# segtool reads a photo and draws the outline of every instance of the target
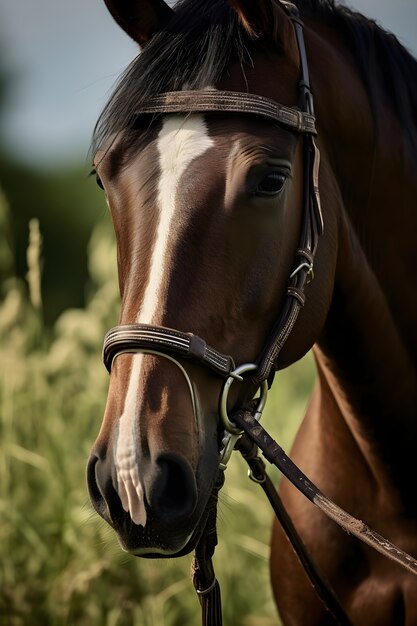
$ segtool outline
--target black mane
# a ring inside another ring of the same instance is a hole
[[[165,28],[154,37],[130,65],[120,79],[114,92],[97,122],[93,138],[93,150],[113,135],[130,126],[135,118],[135,111],[140,110],[142,104],[149,96],[166,91],[181,90],[185,86],[189,89],[199,89],[216,84],[227,66],[234,60],[244,63],[248,61],[246,47],[249,43],[249,39],[227,0],[181,0],[176,4],[173,16]]]
[[[332,0],[295,0],[301,14],[328,24],[336,30],[344,39],[355,60],[370,100],[371,107],[375,114],[376,130],[378,126],[378,105],[383,102],[390,105],[403,126],[405,142],[417,152],[417,61],[392,33],[381,28],[376,21],[368,18]]]
[[[250,62],[249,50],[254,44],[240,24],[227,0],[180,0],[176,6],[172,18],[164,30],[157,34],[126,70],[99,119],[94,132],[92,150],[94,151],[110,137],[131,126],[142,102],[152,94],[181,89],[185,86],[189,89],[200,89],[217,83],[229,64],[234,60],[244,64]],[[391,105],[408,132],[417,128],[417,62],[399,42],[395,36],[379,27],[376,22],[332,0],[295,0],[301,14],[329,24],[344,38],[353,54],[358,68],[368,92],[372,108],[376,111],[378,103],[382,98]]]

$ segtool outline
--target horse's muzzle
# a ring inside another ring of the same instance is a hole
[[[89,459],[87,470],[87,481],[90,498],[95,510],[116,532],[123,549],[135,555],[150,558],[158,558],[179,556],[193,550],[203,529],[203,522],[206,501],[199,501],[196,477],[188,461],[178,454],[170,452],[160,454],[154,463],[142,469],[144,506],[146,510],[146,521],[144,525],[133,522],[130,512],[125,510],[114,483],[110,466],[106,459],[100,459],[94,452]]]

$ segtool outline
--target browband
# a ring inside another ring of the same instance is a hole
[[[222,113],[227,112],[233,112],[251,114],[267,118],[301,133],[308,133],[316,135],[315,118],[312,114],[302,111],[294,107],[287,107],[268,98],[254,94],[228,91],[221,91],[214,89],[205,89],[196,91],[180,91],[166,92],[152,97],[144,102],[137,114],[166,114],[175,113],[214,112]]]

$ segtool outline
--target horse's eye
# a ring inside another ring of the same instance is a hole
[[[104,190],[104,186],[101,180],[101,179],[97,173],[95,175],[97,185],[103,190]]]
[[[281,172],[277,171],[269,171],[264,177],[257,186],[254,191],[254,195],[260,197],[272,197],[278,195],[282,190],[284,186],[287,176]]]
[[[103,190],[104,190],[104,187],[102,182],[95,168],[93,167],[89,174],[89,177],[95,177],[97,185]]]

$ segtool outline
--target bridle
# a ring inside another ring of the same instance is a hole
[[[252,479],[261,484],[310,579],[337,624],[347,626],[351,623],[331,589],[317,571],[298,535],[265,471],[264,465],[257,452],[259,447],[267,460],[276,465],[301,492],[343,528],[417,575],[417,561],[341,509],[320,492],[297,467],[258,423],[266,400],[268,385],[272,383],[274,369],[278,366],[280,353],[294,327],[300,311],[306,301],[305,288],[314,277],[313,268],[319,237],[324,232],[318,185],[318,176],[320,156],[315,141],[316,131],[314,110],[303,30],[297,7],[289,2],[278,0],[293,23],[297,42],[300,62],[299,106],[289,107],[259,95],[211,89],[196,91],[178,91],[161,93],[147,100],[137,114],[158,116],[179,113],[238,113],[262,117],[303,136],[304,149],[304,172],[302,218],[299,242],[281,308],[267,340],[255,362],[236,365],[232,356],[223,354],[208,345],[201,337],[169,328],[144,324],[119,325],[109,330],[104,339],[103,358],[106,368],[110,373],[115,358],[124,353],[158,354],[176,362],[187,379],[188,387],[192,389],[188,375],[176,358],[191,359],[206,366],[225,380],[220,399],[220,415],[225,431],[221,446],[219,478],[213,492],[203,535],[196,549],[194,583],[202,605],[204,625],[217,626],[221,625],[220,593],[211,562],[216,542],[215,526],[217,494],[223,483],[225,470],[232,451],[238,448],[249,463]],[[227,400],[231,385],[249,371],[252,383],[261,389],[259,399],[228,417]]]
[[[295,107],[284,106],[270,99],[254,94],[210,89],[198,91],[178,91],[159,94],[146,101],[137,115],[156,115],[203,112],[212,114],[230,112],[252,115],[265,118],[303,136],[304,140],[304,178],[302,223],[299,242],[281,309],[267,341],[256,360],[252,380],[257,386],[270,377],[272,369],[276,367],[279,355],[294,326],[301,308],[305,303],[305,287],[313,277],[313,265],[319,237],[323,230],[323,222],[318,188],[319,152],[314,140],[316,133],[314,111],[302,25],[296,7],[285,1],[284,6],[294,24],[300,59],[299,105]],[[120,353],[144,351],[152,349],[175,356],[193,359],[205,365],[224,378],[232,377],[236,368],[234,359],[217,351],[196,335],[168,328],[143,324],[117,325],[107,333],[104,341],[103,358],[106,368],[111,371],[113,361]]]

